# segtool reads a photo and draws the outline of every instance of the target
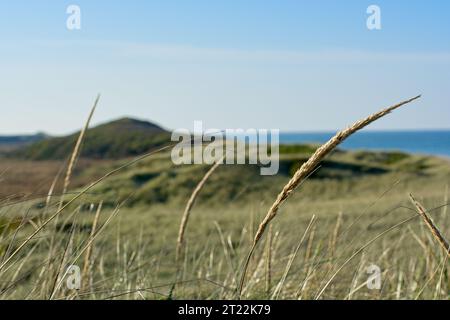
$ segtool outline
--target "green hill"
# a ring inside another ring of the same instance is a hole
[[[30,135],[26,135],[4,136],[0,136],[0,154],[9,152],[11,151],[32,143],[44,140],[45,139],[49,137],[43,133],[36,133],[38,134]]]
[[[170,133],[157,125],[149,122],[128,118],[124,118],[97,126],[88,130],[84,139],[81,153],[81,157],[95,159],[117,159],[141,154],[166,143],[170,140]],[[68,136],[50,138],[26,146],[9,154],[10,157],[21,158],[32,160],[66,159],[71,153],[79,135],[79,131]]]
[[[375,194],[381,194],[391,187],[397,180],[406,190],[416,184],[426,189],[431,187],[437,181],[448,181],[450,170],[447,160],[433,157],[406,154],[397,152],[339,151],[327,158],[302,187],[301,198],[315,200],[365,197]],[[87,198],[92,202],[104,201],[105,205],[115,206],[118,201],[127,199],[127,205],[142,205],[163,204],[184,205],[195,187],[210,167],[206,165],[174,165],[170,159],[170,152],[165,151],[121,171],[95,187]],[[283,146],[282,151],[300,150],[302,152],[285,152],[280,155],[280,170],[276,176],[261,176],[258,165],[224,165],[219,167],[210,178],[199,196],[199,203],[212,206],[219,206],[224,203],[247,202],[251,199],[271,199],[280,191],[296,170],[310,155],[306,146],[291,146],[286,150]],[[120,161],[107,169],[103,167],[103,173],[119,166],[124,161]],[[87,171],[82,174],[91,175],[93,171]]]

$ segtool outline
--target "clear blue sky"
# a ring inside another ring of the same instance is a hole
[[[0,135],[41,131],[57,134],[72,132],[81,126],[97,93],[103,95],[93,123],[104,122],[118,117],[129,116],[153,120],[168,128],[192,128],[194,120],[203,120],[206,128],[274,128],[303,131],[338,129],[379,108],[422,93],[422,100],[373,125],[371,129],[450,128],[450,1],[379,0],[311,1],[264,1],[258,0],[236,1],[215,0],[203,1],[54,1],[0,1]],[[66,27],[66,9],[71,3],[81,7],[81,30],[69,31]],[[381,9],[382,30],[370,31],[366,28],[367,7],[376,3]]]

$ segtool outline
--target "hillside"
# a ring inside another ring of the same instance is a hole
[[[407,199],[410,192],[419,197],[446,236],[450,234],[447,209],[450,167],[447,159],[394,152],[340,151],[331,154],[317,170],[292,196],[281,208],[279,216],[266,236],[273,243],[271,266],[273,279],[283,279],[287,263],[292,270],[284,297],[297,297],[295,291],[308,276],[312,279],[306,298],[315,296],[319,285],[347,260],[344,270],[335,279],[333,289],[325,298],[346,297],[356,272],[366,275],[364,264],[372,262],[387,271],[383,294],[389,298],[398,291],[399,278],[412,283],[427,282],[404,291],[411,298],[420,294],[433,297],[436,293],[436,283],[428,284],[430,278],[440,282],[437,272],[444,274],[442,251],[425,232],[425,227]],[[56,252],[66,252],[67,244],[73,243],[74,252],[68,261],[78,261],[79,253],[91,237],[98,212],[100,230],[94,248],[93,263],[106,271],[93,273],[97,282],[123,275],[123,270],[136,270],[147,261],[156,282],[163,284],[160,289],[166,295],[177,272],[174,253],[182,214],[190,195],[210,166],[202,165],[175,166],[170,159],[170,151],[156,154],[114,174],[75,200],[62,217],[48,226],[26,263],[39,263],[48,259],[47,239],[62,239],[54,242],[64,244]],[[200,286],[206,297],[220,293],[214,283],[228,284],[239,271],[260,221],[293,172],[311,153],[314,147],[303,145],[281,146],[280,173],[275,176],[260,176],[256,165],[224,165],[219,167],[207,181],[194,205],[186,231],[186,280],[206,275],[213,278],[214,284],[202,282],[202,286],[188,281],[179,283],[186,294],[198,298],[195,292]],[[0,231],[5,238],[17,236],[19,240],[36,231],[35,225],[58,209],[61,189],[55,190],[52,198],[47,198],[48,191],[62,161],[27,161],[12,159],[9,164],[0,160],[0,179]],[[70,192],[64,197],[64,201],[73,200],[86,185],[128,161],[124,159],[107,161],[81,159],[75,170]],[[36,272],[21,282],[13,296],[28,295],[41,276]],[[252,284],[256,293],[248,298],[265,297],[264,280]],[[354,292],[361,298],[373,293],[365,288],[365,278],[361,278],[362,289]],[[255,259],[251,270],[263,270],[265,264]],[[20,193],[30,193],[32,201],[23,202]],[[259,255],[266,257],[267,246],[260,246]],[[33,217],[29,224],[16,217]],[[447,286],[442,289],[441,296],[449,297]],[[362,248],[363,252],[353,260],[349,259]],[[7,251],[7,244],[0,250]],[[278,280],[272,282],[276,288]],[[133,276],[139,272],[129,272]]]
[[[325,199],[364,198],[370,195],[382,193],[398,180],[405,191],[418,186],[425,189],[431,188],[430,183],[434,184],[438,181],[445,183],[450,178],[450,166],[447,160],[433,157],[412,155],[397,152],[339,151],[324,161],[302,188],[302,197],[312,200]],[[106,205],[116,205],[119,200],[127,199],[127,205],[144,204],[142,205],[165,204],[183,205],[199,181],[210,167],[206,165],[177,166],[172,163],[168,151],[156,155],[118,173],[93,189],[93,195],[87,196],[89,202],[104,201]],[[245,203],[251,199],[272,199],[297,169],[300,164],[307,160],[310,152],[303,152],[306,146],[281,148],[279,173],[274,176],[261,176],[258,165],[222,165],[207,182],[207,186],[201,193],[199,202],[212,206],[235,202]],[[109,170],[120,165],[116,162]],[[299,154],[296,149],[303,150]],[[91,176],[93,171],[88,171]],[[108,171],[107,167],[102,169]]]
[[[387,188],[400,178],[406,187],[413,182],[418,185],[426,186],[429,182],[448,181],[450,174],[450,168],[448,160],[433,157],[413,155],[397,152],[344,151],[340,149],[323,162],[320,167],[308,180],[301,195],[310,199],[327,198],[337,198],[357,195],[364,197],[368,194],[383,192],[383,188]],[[208,169],[209,165],[174,165],[170,158],[169,150],[154,155],[122,170],[96,187],[91,195],[87,196],[89,202],[104,201],[105,205],[115,205],[118,200],[132,196],[127,202],[127,206],[141,205],[168,204],[183,205],[195,186]],[[310,145],[280,145],[280,170],[277,176],[261,176],[258,165],[231,165],[221,166],[207,182],[208,186],[200,196],[200,202],[215,205],[225,202],[244,202],[252,198],[272,198],[280,190],[302,162],[310,156],[316,146]],[[0,163],[1,180],[0,189],[0,200],[12,199],[39,198],[47,193],[64,162],[60,160],[35,161],[12,159],[3,159]],[[106,160],[85,158],[78,162],[71,180],[71,188],[75,190],[88,184],[125,163],[127,159],[114,159]],[[61,177],[55,187],[56,194],[61,191],[63,179]]]
[[[4,136],[0,136],[0,154],[4,152],[8,152],[19,148],[32,143],[44,140],[44,139],[48,138],[48,136],[42,133],[37,133],[39,134],[29,135],[24,135]]]
[[[128,118],[123,118],[118,120],[97,126],[88,130],[84,140],[81,155],[82,158],[98,159],[117,159],[137,155],[162,145],[170,140],[170,133],[159,126],[149,122]],[[20,158],[30,160],[54,160],[65,159],[71,154],[80,132],[77,132],[68,136],[51,138],[31,144],[13,152],[9,153],[9,157]]]

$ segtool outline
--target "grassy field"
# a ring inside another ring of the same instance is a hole
[[[63,162],[52,161],[36,162],[2,160],[2,200],[0,210],[0,298],[5,299],[227,299],[236,298],[244,262],[259,224],[279,192],[297,169],[316,148],[311,146],[281,146],[281,170],[276,177],[260,177],[258,166],[244,165],[219,166],[206,182],[195,203],[187,226],[181,258],[177,261],[175,255],[178,230],[185,205],[195,187],[209,168],[205,166],[173,166],[168,152],[158,153],[117,172],[85,193],[80,193],[89,183],[126,163],[126,159],[111,161],[80,161],[72,177],[70,193],[62,197],[58,193],[64,174],[50,196],[46,196]],[[241,298],[282,299],[448,299],[450,290],[447,256],[424,224],[407,195],[412,192],[428,210],[429,214],[444,235],[450,237],[448,207],[450,165],[448,160],[400,153],[364,152],[346,152],[338,150],[329,156],[281,208],[250,261]],[[81,286],[79,290],[68,289],[66,269],[71,265],[78,265],[81,271]],[[381,272],[381,289],[369,289],[367,267],[377,265]],[[46,223],[47,219],[60,211],[55,218]],[[26,195],[18,196],[21,187]]]

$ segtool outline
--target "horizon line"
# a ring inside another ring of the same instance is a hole
[[[359,133],[406,133],[421,132],[425,133],[434,132],[450,132],[450,128],[407,128],[397,129],[393,128],[383,129],[374,128],[374,129],[367,128]],[[65,137],[76,133],[80,131],[80,129],[75,131],[71,131],[71,133],[57,134],[51,134],[42,130],[31,132],[26,133],[22,132],[14,133],[0,133],[0,137],[4,138],[7,137],[24,137],[29,136],[44,135],[50,138]],[[334,134],[343,128],[337,129],[301,130],[290,130],[276,129],[274,130],[279,130],[280,135],[284,134]],[[96,125],[89,127],[88,131],[98,125],[106,124],[113,121],[107,122],[102,122]],[[169,129],[162,126],[160,127],[167,131],[172,132],[180,129]],[[241,129],[245,130],[254,128],[232,128],[235,129]],[[219,130],[225,130],[224,128]],[[268,129],[273,130],[274,128]]]

